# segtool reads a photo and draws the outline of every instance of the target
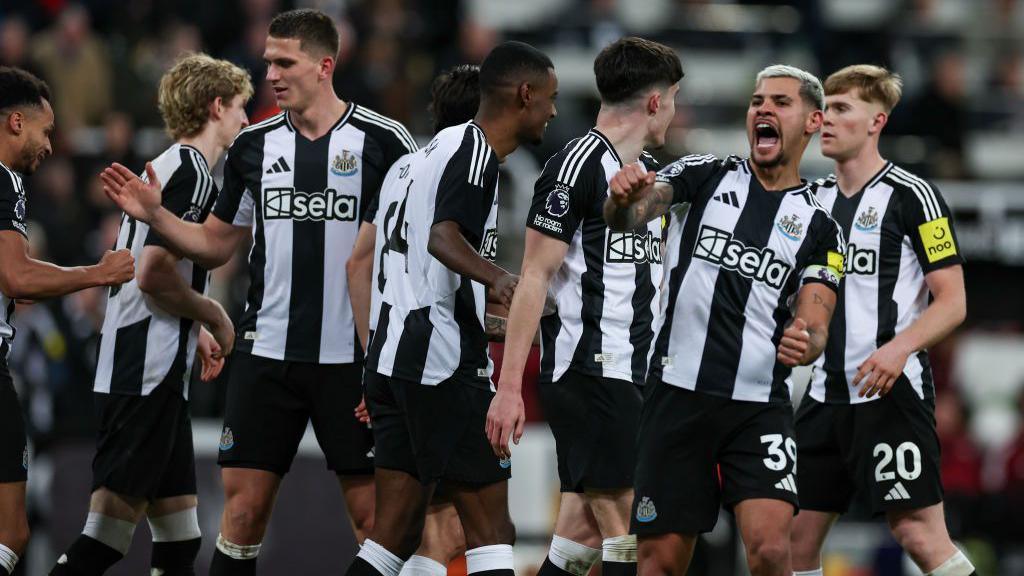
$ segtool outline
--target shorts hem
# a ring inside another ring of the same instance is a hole
[[[339,476],[373,476],[375,467],[372,465],[364,467],[332,467],[329,463],[326,468]]]
[[[262,470],[274,473],[283,478],[290,470],[290,466],[282,467],[271,464],[249,461],[224,461],[218,460],[217,465],[222,468],[237,468],[258,470]]]
[[[763,490],[751,490],[732,495],[727,499],[723,499],[723,504],[727,509],[731,511],[740,503],[747,500],[760,499],[765,499],[781,501],[793,506],[795,515],[801,510],[797,499],[797,495],[789,493],[780,493],[779,491]]]

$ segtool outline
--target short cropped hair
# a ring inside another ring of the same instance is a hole
[[[34,106],[41,107],[44,100],[51,101],[50,89],[46,83],[27,71],[16,67],[0,66],[0,111],[6,111],[16,107],[25,106]]]
[[[493,94],[502,87],[518,84],[524,79],[522,75],[542,75],[554,67],[549,57],[539,50],[528,44],[516,41],[507,41],[494,48],[484,60],[480,67],[479,81],[481,94],[485,96]]]
[[[188,54],[183,57],[162,77],[159,88],[158,105],[168,133],[175,140],[196,135],[201,132],[209,119],[209,105],[219,96],[226,106],[239,94],[247,101],[253,94],[253,87],[247,71],[225,60],[218,60],[204,54]]]
[[[277,15],[272,20],[269,27],[269,36],[284,39],[298,39],[302,50],[308,54],[319,56],[326,55],[336,59],[340,48],[340,36],[334,21],[324,13],[318,10],[310,9],[294,9]]]
[[[653,87],[668,87],[678,82],[684,75],[679,57],[671,48],[656,42],[636,37],[624,37],[604,48],[594,61],[594,71],[598,88],[602,101],[611,104],[621,103]]]
[[[431,91],[432,99],[428,109],[433,118],[433,126],[435,134],[445,128],[467,122],[475,116],[480,103],[480,88],[479,84],[480,68],[474,65],[460,65],[447,70],[436,78],[432,85]]]
[[[790,65],[775,64],[767,67],[758,73],[755,84],[760,84],[763,79],[770,78],[793,78],[800,82],[799,93],[804,100],[818,110],[824,110],[824,90],[820,81],[815,75]]]
[[[902,78],[897,74],[879,66],[864,64],[858,64],[845,67],[829,76],[825,81],[824,88],[826,95],[841,94],[857,89],[860,97],[863,101],[881,104],[887,113],[891,112],[901,98],[902,92]]]

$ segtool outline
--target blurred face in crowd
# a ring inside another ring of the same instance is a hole
[[[821,137],[822,154],[839,162],[857,156],[866,144],[881,131],[887,121],[888,116],[880,103],[868,102],[862,99],[858,90],[854,89],[847,92],[826,96],[826,107]]]
[[[41,162],[52,153],[50,138],[54,130],[54,114],[50,103],[44,99],[41,106],[24,106],[17,109],[8,117],[8,121],[13,123],[20,132],[18,136],[22,146],[18,157],[11,169],[27,175],[33,174],[38,168]]]
[[[239,94],[231,98],[226,104],[219,98],[211,105],[219,109],[219,115],[220,119],[218,133],[220,142],[226,146],[231,143],[242,129],[249,125],[249,123],[245,109],[246,98]]]
[[[300,40],[295,38],[279,38],[268,36],[264,53],[264,59],[267,65],[266,79],[270,83],[275,95],[277,105],[283,110],[304,111],[311,105],[322,82],[331,82],[334,66],[334,59],[326,56],[318,56],[302,49]]]
[[[656,91],[648,97],[647,106],[650,112],[653,108],[654,114],[650,117],[649,124],[648,147],[659,148],[665,144],[667,130],[675,115],[675,97],[679,90],[679,84],[677,83],[665,89]]]
[[[746,125],[748,138],[751,148],[750,157],[757,166],[767,168],[799,162],[809,136],[821,129],[822,113],[806,102],[799,93],[800,81],[790,77],[763,78],[756,88],[748,109]]]
[[[558,87],[558,80],[553,70],[549,68],[544,76],[537,82],[531,82],[528,89],[530,98],[525,99],[525,107],[522,111],[522,121],[520,127],[520,141],[538,144],[542,142],[549,121],[557,115],[555,103]]]

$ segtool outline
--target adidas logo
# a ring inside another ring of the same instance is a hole
[[[795,494],[797,493],[797,489],[794,477],[792,473],[791,473],[775,484],[774,487],[778,489],[789,491]]]
[[[284,157],[280,157],[270,168],[266,170],[265,174],[290,172],[291,169]]]
[[[890,490],[884,498],[885,501],[890,501],[909,500],[911,497],[909,493],[901,482],[897,482]]]
[[[738,197],[735,191],[731,191],[727,192],[724,192],[720,194],[712,197],[717,201],[730,205],[737,208],[739,207]]]

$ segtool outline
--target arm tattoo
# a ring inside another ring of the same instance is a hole
[[[818,294],[813,294],[812,302],[816,304],[823,306],[831,315],[834,311],[834,308],[825,303],[824,299]]]
[[[665,214],[672,205],[673,195],[673,190],[670,185],[657,181],[653,186],[643,197],[628,207],[620,207],[613,205],[611,210],[608,214],[608,224],[613,230],[622,231],[633,230],[641,225]],[[607,202],[611,202],[610,198]]]
[[[507,318],[502,317],[489,314],[485,314],[485,333],[490,341],[504,341],[507,325]]]

